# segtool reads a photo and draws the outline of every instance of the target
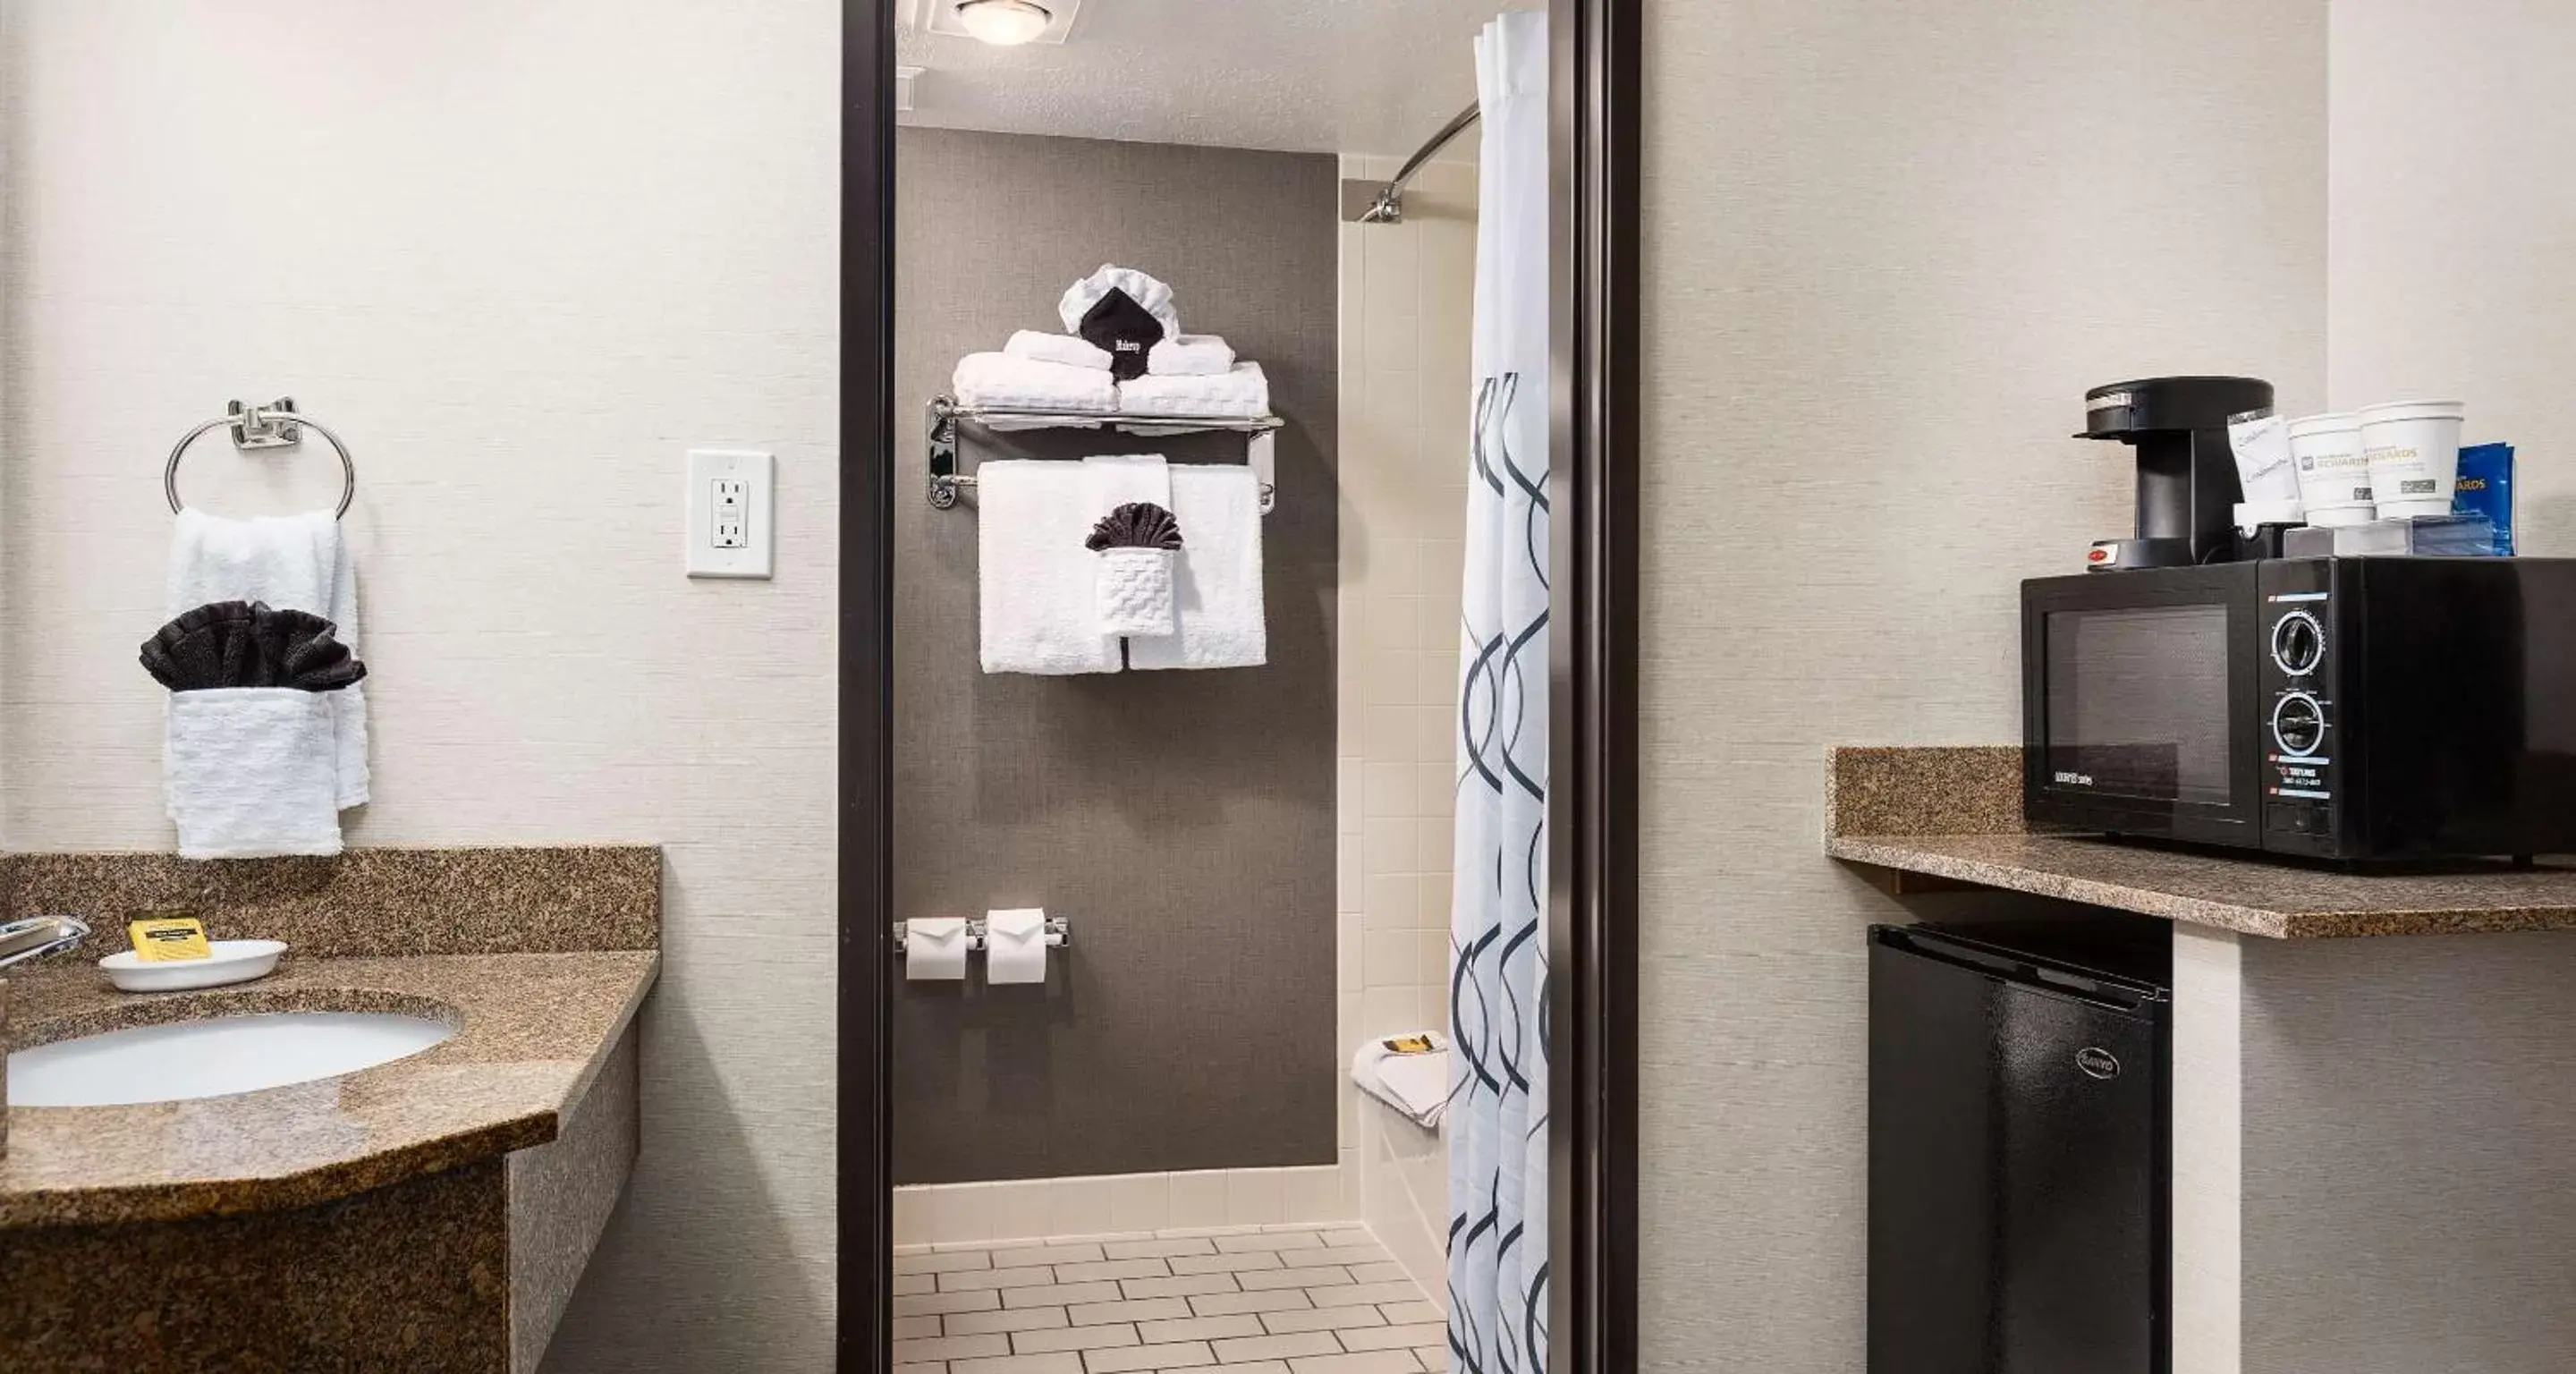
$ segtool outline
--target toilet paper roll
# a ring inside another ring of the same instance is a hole
[[[966,921],[962,918],[914,918],[906,923],[905,954],[906,976],[909,981],[956,981],[965,978],[969,942]]]
[[[987,979],[990,984],[1044,984],[1046,977],[1045,911],[1039,908],[988,911],[986,926]]]

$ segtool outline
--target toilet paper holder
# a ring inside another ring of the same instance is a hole
[[[1045,944],[1050,947],[1064,947],[1070,944],[1069,918],[1050,914],[1045,921]],[[981,951],[987,947],[987,920],[980,918],[969,918],[965,924],[969,951]],[[891,925],[894,952],[900,957],[907,952],[907,922],[897,921]]]

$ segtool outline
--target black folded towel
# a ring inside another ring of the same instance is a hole
[[[1111,354],[1113,375],[1119,380],[1131,380],[1147,373],[1150,350],[1165,337],[1162,322],[1124,291],[1112,287],[1082,316],[1078,332],[1083,339]]]
[[[143,644],[139,660],[157,681],[173,692],[242,687],[280,687],[315,692],[337,691],[364,679],[367,669],[335,638],[336,626],[326,619],[299,610],[280,610],[258,602],[228,601],[199,606],[174,619]]]
[[[1181,532],[1172,513],[1160,505],[1148,502],[1125,503],[1099,520],[1086,540],[1086,548],[1096,552],[1114,548],[1135,548],[1177,550],[1183,547]]]

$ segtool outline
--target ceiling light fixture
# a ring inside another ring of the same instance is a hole
[[[1050,11],[1030,0],[960,0],[956,8],[957,17],[969,34],[988,45],[1014,46],[1028,43],[1040,37],[1054,20]]]

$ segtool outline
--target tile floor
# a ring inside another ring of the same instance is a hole
[[[1446,1371],[1446,1328],[1443,1314],[1363,1228],[1332,1227],[1220,1232],[1173,1232],[976,1246],[897,1247],[894,1356],[900,1374],[1424,1374]]]

